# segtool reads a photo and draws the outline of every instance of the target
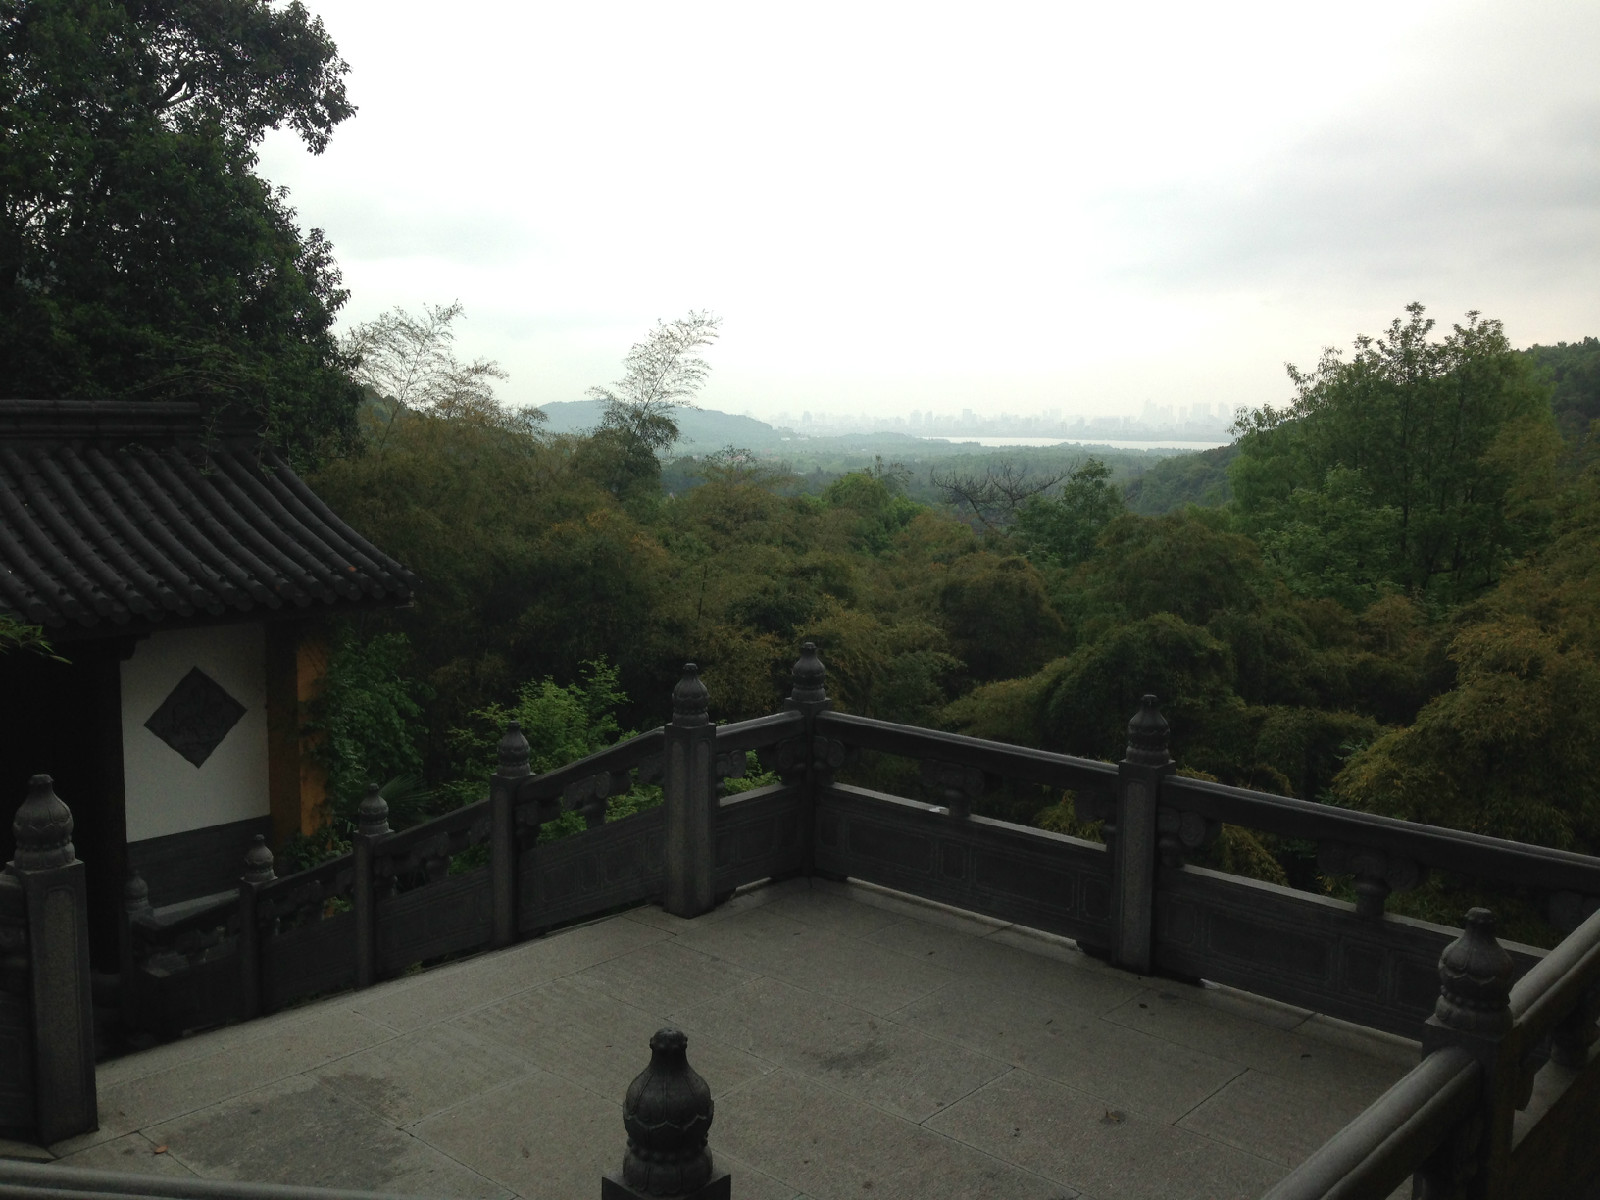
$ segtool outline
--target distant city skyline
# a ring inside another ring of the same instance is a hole
[[[688,7],[606,0],[580,5],[457,2],[447,16],[419,0],[308,0],[351,65],[349,95],[360,110],[314,158],[287,132],[261,146],[261,174],[286,187],[304,225],[326,229],[350,294],[346,326],[392,308],[463,302],[458,349],[506,367],[500,395],[515,405],[570,401],[618,377],[622,356],[656,321],[707,308],[725,318],[702,403],[728,412],[909,414],[913,409],[1138,417],[1145,404],[1256,406],[1290,397],[1284,361],[1312,367],[1324,347],[1379,333],[1414,300],[1446,327],[1472,309],[1502,320],[1515,346],[1600,335],[1599,5],[1590,0],[1332,0],[1104,5],[1041,0],[961,7],[864,0],[791,9],[714,0]]]

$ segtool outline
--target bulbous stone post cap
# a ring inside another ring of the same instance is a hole
[[[1128,737],[1125,760],[1139,765],[1150,766],[1167,766],[1171,761],[1169,750],[1169,724],[1159,710],[1157,698],[1153,693],[1142,696],[1139,710],[1128,723]]]
[[[793,667],[791,700],[798,702],[818,702],[826,700],[825,683],[826,670],[814,642],[805,642],[801,648],[801,655]]]
[[[498,762],[498,774],[507,777],[521,777],[530,774],[530,746],[518,721],[513,720],[508,722],[497,748]]]
[[[699,677],[699,669],[695,663],[685,663],[682,675],[672,694],[673,712],[673,723],[682,726],[702,725],[709,723],[708,713],[709,691]]]
[[[130,868],[123,891],[123,902],[125,911],[129,913],[143,912],[150,908],[148,885],[137,871]]]
[[[68,865],[75,860],[75,850],[71,838],[74,828],[74,821],[68,806],[54,793],[52,776],[38,773],[30,778],[27,796],[17,812],[13,824],[15,848],[14,865],[21,870],[46,870]]]
[[[389,810],[387,802],[382,795],[378,784],[370,782],[367,792],[358,808],[357,814],[358,832],[365,835],[374,836],[386,834],[391,831],[388,821]]]
[[[1488,908],[1476,907],[1467,912],[1462,935],[1446,947],[1439,959],[1440,995],[1435,1007],[1435,1016],[1445,1027],[1466,1032],[1496,1034],[1509,1029],[1511,1024],[1509,997],[1513,965],[1510,957],[1494,936],[1494,915]]]
[[[245,856],[245,870],[242,877],[245,882],[258,885],[271,882],[276,878],[274,867],[274,855],[266,843],[264,835],[256,834]]]
[[[714,1117],[714,1104],[707,1084],[686,1061],[687,1036],[673,1028],[662,1028],[650,1040],[652,1056],[649,1066],[628,1086],[622,1113],[629,1142],[623,1165],[623,1178],[630,1186],[656,1196],[682,1195],[703,1186],[712,1174],[712,1159],[706,1148],[706,1138]]]

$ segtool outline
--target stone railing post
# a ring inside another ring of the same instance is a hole
[[[1125,759],[1120,763],[1114,826],[1105,830],[1112,861],[1112,962],[1126,969],[1146,974],[1151,970],[1158,835],[1157,814],[1160,782],[1174,768],[1169,751],[1169,724],[1159,712],[1155,695],[1144,695],[1139,712],[1129,722]]]
[[[33,1128],[41,1145],[98,1129],[94,1065],[93,1017],[86,912],[86,874],[84,864],[76,858],[72,841],[73,819],[68,807],[55,795],[49,774],[30,778],[28,793],[14,820],[15,857],[5,870],[20,883],[25,904],[34,1087]]]
[[[787,709],[800,712],[805,720],[799,744],[804,754],[804,767],[800,819],[803,842],[802,874],[809,876],[815,873],[816,813],[820,790],[828,773],[815,730],[816,717],[832,707],[825,690],[826,670],[814,642],[805,642],[792,671],[792,690],[784,705]]]
[[[514,803],[517,782],[531,774],[529,744],[518,722],[512,720],[507,725],[498,747],[498,768],[490,783],[491,825],[491,875],[493,916],[492,945],[498,948],[508,946],[515,940],[517,924],[516,903],[517,851],[514,820]]]
[[[731,1180],[728,1171],[717,1169],[706,1141],[714,1116],[714,1105],[707,1082],[687,1063],[685,1034],[665,1027],[650,1038],[651,1062],[630,1084],[623,1103],[623,1120],[628,1137],[621,1171],[602,1175],[601,1200],[731,1200]]]
[[[260,1015],[262,1004],[260,934],[256,895],[258,888],[276,879],[274,855],[266,843],[264,835],[256,834],[245,856],[244,869],[239,882],[239,953],[241,996],[241,1016],[245,1019],[252,1019]]]
[[[664,909],[674,915],[688,918],[709,911],[714,905],[714,838],[713,809],[716,804],[715,729],[708,717],[708,692],[694,663],[688,663],[672,694],[673,720],[665,727],[664,798],[665,848]]]
[[[377,936],[376,891],[374,877],[374,846],[391,833],[388,821],[388,806],[377,784],[372,783],[358,808],[356,832],[353,839],[352,908],[355,920],[357,988],[371,987],[376,978]]]
[[[1495,938],[1493,913],[1484,907],[1468,911],[1461,936],[1446,947],[1439,959],[1440,991],[1434,1014],[1427,1019],[1422,1038],[1423,1055],[1447,1046],[1460,1046],[1482,1064],[1484,1084],[1477,1113],[1450,1139],[1423,1171],[1423,1194],[1434,1200],[1508,1200],[1515,1195],[1514,1181],[1507,1179],[1515,1112],[1526,1100],[1531,1077],[1524,1072],[1509,1003],[1513,962]]]

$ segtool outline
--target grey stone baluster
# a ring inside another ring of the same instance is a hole
[[[498,768],[490,784],[491,818],[491,875],[493,918],[492,944],[496,947],[509,946],[516,937],[517,861],[514,816],[517,782],[531,775],[530,747],[518,721],[509,721],[498,746]]]
[[[256,902],[258,888],[276,879],[274,857],[263,836],[257,833],[244,858],[244,870],[239,883],[239,948],[241,1016],[248,1020],[259,1015],[262,1007],[260,930]]]
[[[1422,1033],[1423,1054],[1449,1045],[1465,1048],[1483,1067],[1485,1081],[1478,1110],[1423,1170],[1418,1192],[1431,1200],[1471,1196],[1491,1200],[1514,1195],[1507,1176],[1515,1111],[1526,1101],[1532,1078],[1524,1069],[1514,1033],[1509,1000],[1513,964],[1495,937],[1493,913],[1484,907],[1468,911],[1461,936],[1447,946],[1439,959],[1440,995]]]
[[[377,843],[389,835],[388,806],[376,783],[372,783],[357,810],[358,827],[353,842],[352,907],[356,925],[356,971],[358,988],[370,987],[376,980],[376,948],[377,928],[376,895],[374,883],[374,850]]]
[[[66,804],[54,794],[52,777],[42,774],[30,778],[27,796],[14,818],[15,855],[7,870],[21,882],[26,909],[33,1034],[34,1123],[39,1142],[46,1144],[98,1129],[94,1066],[93,1016],[87,932],[86,868],[75,856],[72,815]]]
[[[707,1082],[689,1065],[686,1056],[687,1037],[677,1029],[663,1028],[650,1038],[651,1062],[630,1084],[623,1103],[623,1120],[628,1139],[621,1172],[608,1172],[602,1176],[601,1200],[641,1200],[670,1197],[674,1200],[731,1200],[730,1173],[717,1169],[706,1140],[714,1117],[714,1105]]]
[[[664,809],[665,870],[663,905],[668,912],[681,917],[695,917],[714,907],[714,808],[716,804],[715,729],[708,717],[709,694],[694,663],[687,663],[672,695],[673,719],[665,730]]]
[[[1169,750],[1169,724],[1159,711],[1155,695],[1144,695],[1139,712],[1129,721],[1127,749],[1119,770],[1115,820],[1107,842],[1112,858],[1112,962],[1142,974],[1151,969],[1158,835],[1157,812],[1161,779],[1174,769]]]

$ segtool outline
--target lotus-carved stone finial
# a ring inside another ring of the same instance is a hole
[[[682,675],[672,694],[673,712],[673,724],[681,726],[692,726],[703,725],[709,723],[708,712],[709,692],[699,677],[699,669],[695,663],[685,663]]]
[[[54,793],[52,776],[38,773],[30,778],[27,796],[17,812],[13,825],[15,848],[14,865],[20,870],[47,870],[68,865],[76,859],[72,837],[74,822],[68,806]]]

